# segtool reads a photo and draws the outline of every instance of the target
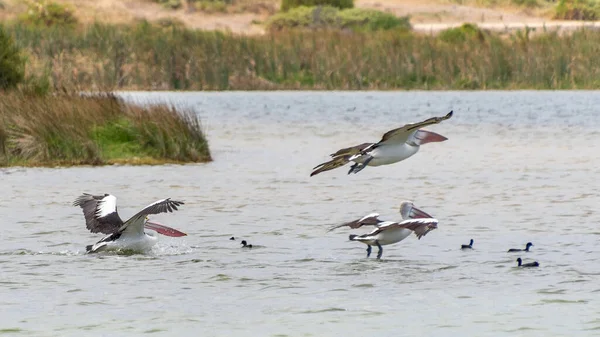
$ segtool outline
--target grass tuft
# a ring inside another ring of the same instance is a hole
[[[122,100],[112,95],[86,96],[72,95],[32,96],[15,92],[0,94],[0,166],[25,165],[29,166],[50,165],[74,165],[83,164],[96,165],[116,163],[202,162],[211,160],[209,149],[198,119],[191,111],[181,111],[169,106],[159,105],[144,107],[127,104]]]

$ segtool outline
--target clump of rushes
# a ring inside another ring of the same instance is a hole
[[[98,165],[119,163],[128,164],[146,164],[204,162],[211,160],[209,149],[198,118],[193,112],[165,105],[155,105],[144,107],[125,103],[122,99],[110,94],[88,96],[74,95],[27,95],[17,92],[0,93],[0,166]]]

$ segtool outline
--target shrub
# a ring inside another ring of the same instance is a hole
[[[481,30],[477,26],[473,24],[466,23],[459,27],[447,29],[442,31],[438,34],[438,38],[444,42],[453,43],[460,43],[476,37],[483,38],[483,34]]]
[[[181,7],[182,5],[181,1],[179,0],[154,0],[154,1],[163,5],[164,7],[172,9],[177,9]]]
[[[287,11],[293,8],[302,7],[302,6],[306,7],[317,6],[329,6],[341,9],[354,8],[353,0],[282,0],[281,11]]]
[[[22,81],[24,77],[25,65],[25,59],[21,54],[21,50],[15,45],[11,36],[7,34],[3,27],[0,25],[0,89],[4,90],[14,87]]]
[[[410,29],[410,24],[407,17],[400,18],[392,14],[370,9],[358,9],[358,8],[342,10],[329,6],[317,7],[301,7],[295,8],[285,13],[280,13],[272,17],[267,23],[267,29],[273,31],[282,30],[288,28],[319,28],[350,29],[360,31],[371,31],[395,29],[395,28]]]
[[[28,1],[28,8],[27,12],[20,16],[20,20],[27,24],[43,26],[74,26],[77,24],[77,20],[72,11],[69,7],[46,0]]]
[[[560,0],[559,4],[556,6],[554,18],[556,19],[575,20],[600,20],[600,2],[592,0]]]
[[[512,3],[517,5],[520,6],[524,6],[529,8],[533,8],[541,6],[540,5],[537,0],[511,0]]]
[[[341,20],[341,28],[352,28],[359,29],[363,28],[370,31],[385,30],[400,28],[408,30],[411,28],[408,17],[398,17],[391,13],[383,12],[377,10],[367,9],[361,9],[355,8],[340,11],[339,16]]]

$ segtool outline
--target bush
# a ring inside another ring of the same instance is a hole
[[[28,8],[27,12],[20,16],[20,20],[25,23],[33,25],[50,27],[51,26],[74,26],[77,24],[77,20],[72,11],[69,7],[46,0],[37,0],[28,2]]]
[[[0,26],[0,89],[4,90],[15,87],[18,84],[24,79],[25,59],[21,54],[20,49],[15,45],[11,36],[7,34],[2,26]]]
[[[363,28],[370,31],[385,30],[400,28],[410,30],[411,26],[408,17],[398,17],[393,14],[370,9],[363,9],[353,8],[355,9],[342,10],[338,13],[341,20],[341,28],[350,28],[359,29]]]
[[[476,25],[468,23],[456,28],[452,28],[441,31],[438,35],[439,39],[445,42],[452,43],[460,43],[476,37],[483,38],[483,33]]]
[[[302,7],[302,6],[306,7],[319,6],[329,6],[341,9],[354,8],[353,0],[282,0],[281,10],[285,12],[293,8]]]
[[[360,9],[356,8],[343,10],[328,6],[319,7],[301,7],[295,8],[285,13],[280,13],[272,17],[267,23],[267,29],[273,31],[282,30],[288,28],[310,28],[314,29],[319,28],[348,29],[359,31],[369,31],[386,30],[399,28],[407,30],[411,28],[407,17],[397,17],[392,14],[370,9]]]
[[[600,2],[592,0],[560,0],[560,1],[556,8],[554,17],[555,19],[574,20],[600,20]]]
[[[155,0],[153,1],[161,4],[165,7],[171,9],[177,9],[181,7],[182,5],[181,1],[179,0]]]
[[[519,6],[524,6],[529,8],[533,8],[541,6],[540,5],[537,0],[512,0],[511,2]]]

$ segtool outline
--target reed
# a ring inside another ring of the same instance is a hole
[[[455,33],[437,36],[421,35],[400,31],[352,32],[336,30],[286,30],[260,36],[243,36],[217,32],[187,30],[178,26],[162,27],[144,22],[130,26],[95,24],[84,29],[38,28],[15,24],[6,28],[29,53],[28,74],[48,74],[54,88],[109,91],[116,89],[145,90],[250,90],[293,89],[377,89],[381,90],[400,89],[600,89],[600,31],[582,30],[569,34],[520,32],[509,37],[480,31],[460,33],[457,39]]]
[[[127,104],[121,99],[109,94],[88,96],[74,95],[26,95],[16,92],[0,94],[0,166],[22,165],[27,166],[79,165],[83,164],[96,165],[117,163],[142,164],[202,162],[211,160],[209,149],[198,118],[190,111],[181,111],[167,105],[156,105],[145,107]]]

